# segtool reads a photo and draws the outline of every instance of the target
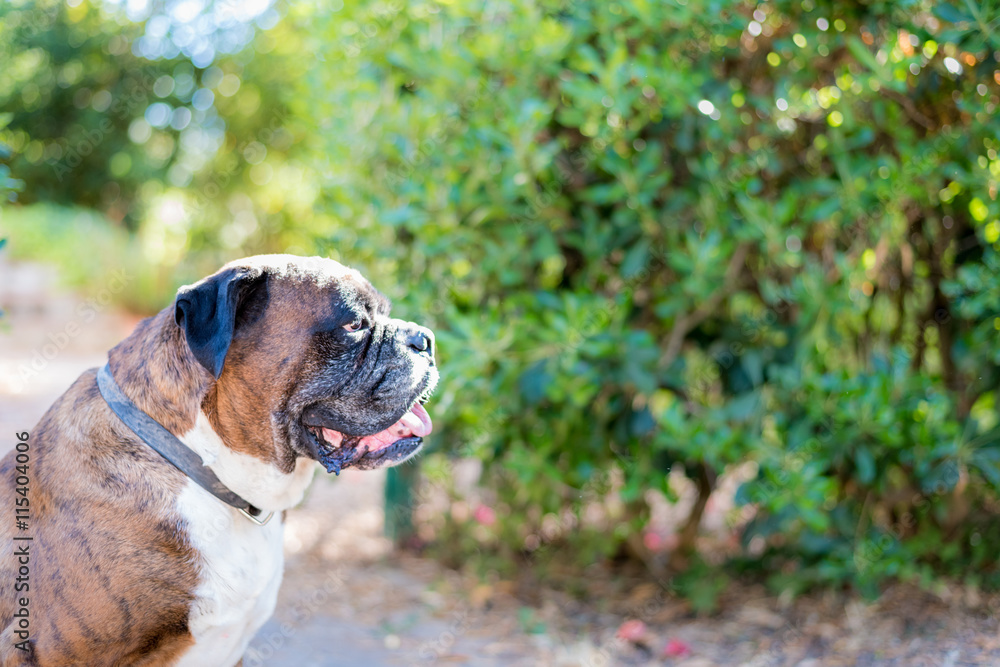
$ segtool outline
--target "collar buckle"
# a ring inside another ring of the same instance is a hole
[[[237,507],[238,511],[258,526],[263,526],[267,524],[273,516],[274,512],[269,512],[261,518],[262,513],[258,509],[258,515],[251,514],[247,509]]]

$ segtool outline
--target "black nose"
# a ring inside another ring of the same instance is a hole
[[[418,327],[414,326],[406,332],[405,339],[408,346],[419,353],[427,353],[433,357],[433,345],[434,347],[433,333],[429,330],[422,327]]]

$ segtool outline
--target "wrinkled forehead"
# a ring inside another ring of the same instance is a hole
[[[251,258],[249,263],[262,269],[269,274],[270,289],[281,294],[280,302],[303,315],[310,313],[316,318],[339,317],[349,313],[356,315],[388,315],[391,305],[387,298],[377,290],[355,269],[345,266],[334,260],[320,257],[300,257],[288,255],[270,255]]]
[[[353,269],[348,269],[347,273],[339,277],[335,282],[333,287],[340,301],[340,306],[345,307],[356,314],[367,314],[373,317],[379,315],[388,316],[391,306],[389,300],[377,290],[359,273]]]

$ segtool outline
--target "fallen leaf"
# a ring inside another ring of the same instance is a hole
[[[689,645],[685,642],[676,638],[671,638],[667,643],[663,650],[663,655],[667,657],[682,658],[691,655],[692,651]]]
[[[634,619],[623,622],[615,635],[619,638],[627,641],[638,642],[643,640],[647,632],[646,624],[639,620]]]

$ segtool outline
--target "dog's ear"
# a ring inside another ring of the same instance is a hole
[[[217,378],[221,375],[226,356],[234,335],[243,327],[250,325],[263,314],[267,300],[267,274],[259,269],[244,267],[235,267],[218,273],[192,285],[183,287],[178,291],[175,303],[175,322],[184,332],[188,346],[198,362]]]

